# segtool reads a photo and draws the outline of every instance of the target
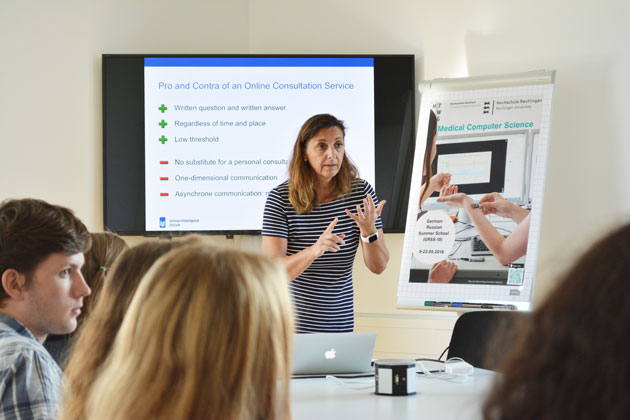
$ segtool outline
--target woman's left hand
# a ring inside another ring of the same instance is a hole
[[[432,191],[440,191],[444,187],[450,184],[451,177],[451,173],[438,173],[433,176],[430,180],[429,189]]]
[[[469,196],[464,193],[456,193],[457,189],[456,186],[453,194],[453,190],[449,190],[454,186],[447,186],[442,189],[442,192],[436,201],[439,202],[443,202],[451,206],[455,206],[465,208],[472,206],[474,202]]]
[[[360,229],[362,236],[369,236],[378,231],[375,225],[377,218],[379,217],[386,202],[385,200],[379,202],[377,207],[369,193],[366,198],[363,199],[363,208],[359,205],[356,206],[357,213],[355,214],[351,213],[348,209],[345,210],[347,215],[355,221]]]

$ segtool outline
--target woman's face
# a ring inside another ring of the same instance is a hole
[[[342,130],[335,126],[318,131],[312,138],[307,141],[304,154],[304,158],[309,164],[317,176],[317,180],[321,183],[328,183],[336,176],[340,169],[343,161],[344,153],[344,139]]]

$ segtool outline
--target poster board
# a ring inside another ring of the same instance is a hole
[[[437,80],[420,83],[421,102],[398,291],[398,307],[425,309],[435,307],[506,308],[522,310],[531,310],[537,261],[549,139],[555,71],[539,71],[512,75]],[[457,190],[421,194],[426,157],[431,164],[433,180],[441,180],[448,173],[451,186],[457,185]],[[435,138],[428,133],[431,112],[438,118]],[[492,198],[491,193],[497,193],[508,202],[498,214],[493,206],[501,202],[501,198]]]

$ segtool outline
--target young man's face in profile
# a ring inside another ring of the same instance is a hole
[[[90,291],[80,271],[84,263],[84,256],[82,252],[68,256],[61,253],[53,253],[40,263],[32,273],[29,286],[25,293],[24,307],[26,314],[24,321],[41,342],[50,334],[65,334],[74,331],[77,326],[77,318],[81,311],[84,296],[89,295]]]

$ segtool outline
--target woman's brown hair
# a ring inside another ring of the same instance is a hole
[[[117,234],[109,232],[90,233],[92,245],[90,249],[85,255],[85,262],[81,270],[84,278],[91,290],[91,294],[84,299],[82,313],[79,319],[80,324],[90,312],[102,288],[107,271],[111,269],[114,262],[128,247],[125,241]]]
[[[433,171],[432,167],[431,154],[433,146],[437,133],[437,119],[436,115],[433,110],[430,110],[426,142],[425,152],[423,162],[423,170],[422,183],[424,186],[424,188],[420,195],[421,199],[424,197],[429,186],[430,181],[433,175],[432,171]]]
[[[558,284],[539,309],[532,314],[531,321],[524,324],[519,335],[519,341],[505,359],[499,369],[501,373],[484,408],[484,419],[537,419],[627,419],[630,412],[630,340],[627,334],[630,320],[630,224],[626,224],[605,237],[588,250]]]
[[[311,117],[305,122],[301,128],[293,148],[293,153],[289,167],[289,200],[297,214],[310,213],[317,204],[314,185],[314,174],[313,170],[305,159],[306,144],[321,130],[333,127],[339,127],[345,139],[345,127],[342,121],[329,114],[319,114]],[[338,198],[351,192],[353,182],[359,175],[358,171],[345,152],[339,172],[333,179],[334,184],[333,197]]]
[[[177,240],[159,240],[145,242],[129,249],[122,254],[108,271],[107,277],[93,309],[84,323],[72,350],[65,372],[64,387],[61,405],[61,420],[85,420],[85,407],[87,396],[102,365],[109,353],[129,305],[142,278],[157,259],[166,253],[181,246],[198,241],[198,237],[192,236]]]

